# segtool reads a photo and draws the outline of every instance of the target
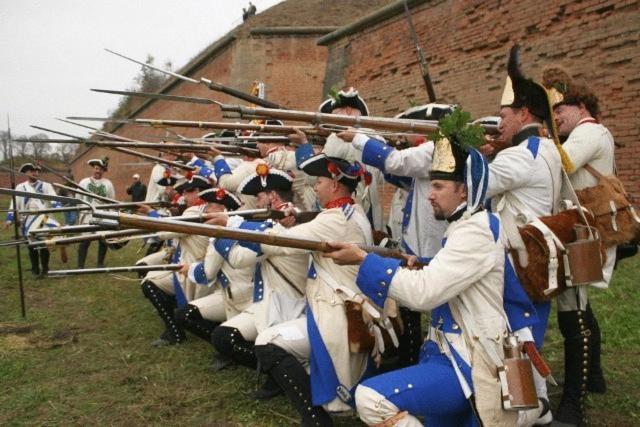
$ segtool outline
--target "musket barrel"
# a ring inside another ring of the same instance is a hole
[[[138,265],[134,266],[112,267],[82,269],[52,270],[48,271],[47,275],[51,277],[57,277],[75,275],[110,273],[142,272],[157,271],[176,271],[180,270],[181,266],[180,264],[165,264],[161,265]]]
[[[28,245],[31,248],[37,248],[51,246],[57,246],[83,242],[122,237],[147,233],[145,230],[133,229],[124,230],[109,232],[97,232],[93,234],[89,234],[64,238],[46,240],[33,242]]]
[[[272,109],[256,107],[255,108],[238,105],[221,104],[219,108],[223,111],[237,112],[243,117],[249,116],[293,121],[306,122],[317,126],[327,124],[360,128],[367,128],[382,131],[389,131],[422,134],[424,135],[429,134],[438,130],[438,122],[430,120],[421,120],[401,119],[384,117],[364,116],[353,116],[315,112],[309,112],[292,110]],[[497,126],[493,125],[478,124],[484,128],[486,133],[493,134],[497,133]]]
[[[166,231],[184,234],[192,234],[210,237],[245,241],[262,244],[321,252],[329,252],[333,250],[327,242],[310,240],[251,231],[242,230],[206,224],[194,224],[166,219],[160,220],[153,218],[130,214],[95,211],[93,216],[119,220],[121,224],[137,228],[158,231]],[[359,246],[367,251],[374,251],[384,256],[405,259],[399,251],[364,245]]]

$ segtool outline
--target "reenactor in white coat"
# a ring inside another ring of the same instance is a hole
[[[600,113],[598,97],[586,85],[574,82],[564,70],[558,68],[546,69],[543,78],[545,86],[550,90],[558,132],[565,140],[562,146],[571,162],[569,178],[575,190],[580,190],[597,185],[599,179],[589,170],[589,166],[603,176],[615,175],[614,139],[609,130],[597,120]],[[565,367],[565,375],[562,398],[555,417],[557,426],[573,426],[586,424],[585,399],[587,392],[602,393],[606,392],[606,385],[601,366],[601,332],[596,318],[589,303],[587,286],[576,286],[568,289],[557,297],[559,327],[564,339]],[[610,282],[616,258],[616,245],[606,247],[606,262],[603,268],[604,281],[592,286],[606,288]]]
[[[436,143],[430,175],[432,188],[429,197],[435,217],[448,222],[444,246],[426,266],[418,270],[400,267],[401,261],[366,253],[354,245],[334,244],[338,251],[326,253],[338,263],[360,264],[357,279],[358,288],[380,308],[390,297],[409,308],[432,312],[429,339],[423,347],[419,364],[365,380],[356,390],[355,399],[359,417],[369,425],[400,426],[422,426],[418,416],[424,417],[426,425],[469,425],[514,426],[516,414],[502,410],[501,389],[495,361],[503,356],[502,342],[507,332],[507,321],[503,306],[503,292],[505,251],[498,217],[483,210],[487,168],[485,157],[473,149],[462,148],[446,139],[441,139]]]
[[[306,304],[305,289],[309,255],[303,252],[282,256],[274,255],[270,256],[261,252],[260,245],[241,242],[235,245],[229,255],[229,263],[236,268],[251,267],[255,269],[254,277],[253,304],[238,315],[230,319],[215,329],[212,338],[214,346],[218,352],[237,362],[254,369],[257,363],[253,350],[253,344],[258,334],[268,328],[281,323],[299,318],[304,312]],[[256,172],[245,179],[238,189],[243,193],[257,197],[259,208],[268,207],[276,211],[289,211],[296,210],[292,203],[293,195],[292,190],[293,178],[286,172],[269,168],[265,165],[259,165]],[[286,232],[284,226],[270,220],[264,223],[241,221],[236,217],[231,217],[224,225],[247,229],[263,231],[271,230],[277,234]],[[260,399],[266,399],[281,393],[280,387],[269,376],[267,382],[254,396]]]
[[[111,181],[103,176],[108,169],[108,157],[101,159],[92,159],[88,161],[88,165],[93,167],[93,171],[92,175],[81,180],[78,184],[86,191],[94,194],[112,199],[115,199],[115,190]],[[83,270],[91,241],[81,242],[78,246],[78,268]],[[105,241],[99,239],[98,247],[97,267],[104,267],[104,263],[108,246]],[[79,224],[88,224],[91,218],[91,214],[85,211],[80,213]],[[78,198],[82,199],[92,204],[100,204],[101,202],[95,199],[85,196],[78,195]]]
[[[44,182],[39,180],[40,167],[31,163],[24,163],[18,171],[29,176],[28,180],[20,183],[16,185],[16,190],[51,195],[57,195],[53,187],[50,183]],[[46,214],[34,215],[19,215],[18,222],[22,236],[29,240],[29,232],[36,229],[48,227],[57,227],[61,225],[52,217]],[[34,277],[41,277],[47,274],[49,267],[50,252],[47,248],[37,249],[29,248],[29,257],[31,265],[31,271]],[[49,202],[38,198],[28,197],[16,196],[16,205],[17,211],[34,211],[48,208]],[[11,201],[5,224],[5,229],[15,221],[13,210],[13,201]],[[53,201],[50,206],[55,208],[60,206],[59,202]]]
[[[562,178],[562,160],[555,142],[546,135],[553,135],[554,122],[546,91],[543,86],[525,77],[520,70],[518,62],[518,47],[514,46],[510,53],[507,68],[509,73],[501,102],[499,133],[499,144],[482,146],[483,152],[494,157],[489,166],[488,188],[486,196],[490,201],[490,209],[499,216],[510,248],[521,257],[526,257],[526,251],[518,228],[541,217],[548,216],[558,213],[561,196]],[[532,304],[520,283],[505,283],[505,309],[509,318],[510,326],[521,342],[533,341],[538,349],[542,347],[551,305],[550,301]],[[541,402],[538,408],[522,412],[518,426],[546,425],[552,421],[545,379],[534,371],[537,394]],[[513,259],[509,256],[505,268],[515,273]],[[520,258],[520,265],[526,265],[525,258]]]
[[[142,291],[145,296],[157,310],[166,327],[165,331],[158,340],[154,341],[151,345],[160,346],[178,344],[182,342],[186,337],[183,329],[176,324],[174,309],[182,307],[192,300],[209,294],[211,289],[199,285],[188,278],[180,275],[176,272],[150,271],[144,278],[141,285]],[[167,246],[172,248],[170,263],[191,263],[202,260],[205,254],[209,239],[203,236],[183,234],[170,232],[161,232],[157,234],[159,239],[172,242]],[[206,180],[198,176],[192,176],[190,180],[184,180],[175,187],[178,192],[183,194],[188,206],[183,215],[206,213],[209,208],[214,212],[215,206],[209,207],[203,200],[198,197],[198,192],[211,187]],[[153,263],[149,258],[159,255],[153,254],[144,258],[145,264]]]
[[[191,281],[199,285],[211,288],[212,292],[208,295],[191,301],[176,313],[176,321],[189,331],[210,343],[212,333],[216,327],[226,320],[236,316],[250,304],[253,286],[252,284],[253,266],[246,268],[236,268],[228,262],[230,250],[236,243],[228,239],[220,239],[210,238],[207,247],[204,259],[183,266],[182,273],[188,276]],[[232,212],[240,207],[241,203],[240,199],[231,193],[219,188],[211,188],[200,193],[200,197],[207,201],[211,207],[207,213]],[[222,362],[229,358],[217,358],[218,370],[222,368]]]
[[[360,380],[367,366],[368,352],[350,352],[345,302],[360,299],[355,292],[355,267],[340,267],[319,253],[312,252],[308,266],[306,285],[307,308],[305,316],[266,329],[259,334],[255,343],[255,352],[261,367],[283,390],[301,416],[303,425],[329,425],[332,417],[325,411],[348,411],[353,400],[351,391]],[[362,208],[353,201],[352,196],[363,173],[362,165],[349,163],[341,159],[329,158],[324,154],[317,154],[298,165],[305,173],[318,177],[315,186],[317,197],[324,209],[313,221],[295,226],[279,234],[283,236],[322,241],[333,240],[338,236],[345,241],[361,244],[372,244],[371,226]],[[261,245],[260,250],[267,257],[296,255],[309,252],[297,249]]]

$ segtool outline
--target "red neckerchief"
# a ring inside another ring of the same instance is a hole
[[[347,196],[346,197],[342,197],[334,200],[326,204],[325,207],[326,209],[337,208],[335,207],[340,207],[346,204],[355,204],[355,202],[351,197]]]
[[[585,118],[579,121],[578,124],[579,125],[585,123],[591,123],[598,124],[599,122],[595,119],[591,117],[587,118]]]

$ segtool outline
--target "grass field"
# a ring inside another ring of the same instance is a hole
[[[296,424],[296,414],[286,400],[280,397],[266,403],[253,401],[250,396],[258,381],[254,372],[244,368],[234,368],[213,374],[208,368],[213,351],[208,344],[191,336],[185,345],[159,349],[151,348],[149,344],[162,332],[161,324],[153,309],[142,296],[138,282],[132,274],[122,278],[109,275],[77,276],[73,278],[39,280],[31,279],[26,249],[22,249],[26,291],[27,319],[20,318],[15,248],[3,248],[0,257],[0,425],[131,425],[136,424],[169,425],[246,425],[279,426]],[[640,426],[640,314],[639,297],[640,259],[636,257],[619,264],[611,290],[592,292],[593,306],[603,331],[603,364],[609,388],[607,394],[590,396],[588,406],[592,426]],[[562,341],[553,318],[545,347],[545,354],[553,365],[555,378],[562,378]],[[138,257],[139,241],[119,251],[108,252],[107,265],[131,265]],[[51,269],[75,268],[76,247],[70,247],[70,265],[61,264],[58,251],[52,254]],[[361,425],[355,418],[339,419],[338,425]],[[90,249],[87,267],[94,266],[96,243]],[[560,388],[550,388],[552,399],[558,400]],[[7,230],[0,234],[3,241],[12,238]]]

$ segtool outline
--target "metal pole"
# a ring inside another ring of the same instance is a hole
[[[19,294],[21,307],[21,313],[23,318],[26,318],[26,310],[24,290],[21,257],[20,245],[16,245],[16,254],[18,273]],[[11,171],[10,174],[11,188],[15,190],[16,184],[14,166],[14,161],[11,136],[9,117],[7,115],[7,126],[8,132],[7,136],[9,145],[9,162]],[[15,240],[19,240],[18,213],[17,202],[15,194],[12,197],[14,212],[14,236]]]

